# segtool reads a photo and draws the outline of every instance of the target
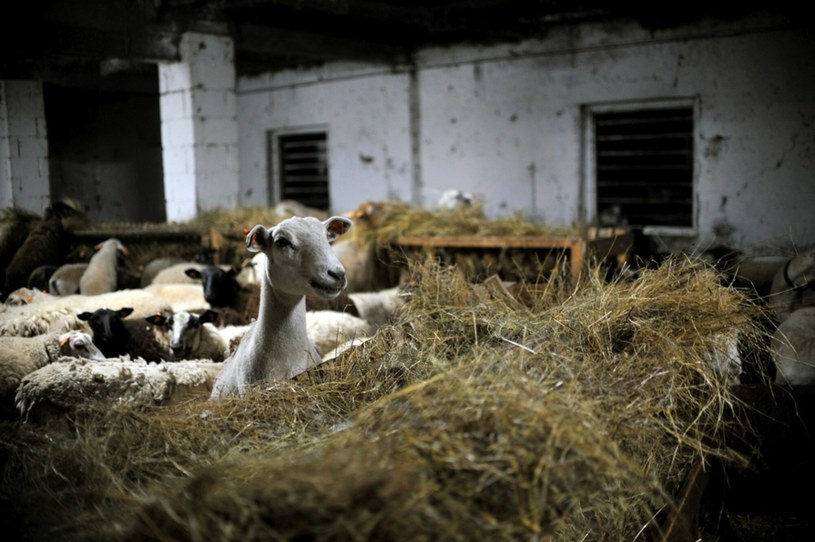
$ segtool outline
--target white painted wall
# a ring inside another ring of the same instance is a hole
[[[391,199],[410,201],[412,196],[410,126],[408,106],[409,78],[407,74],[378,69],[361,69],[357,66],[343,65],[315,71],[272,74],[256,78],[239,80],[238,99],[241,192],[240,199],[242,205],[266,205],[278,201],[277,187],[269,183],[268,138],[269,131],[316,127],[328,131],[329,186],[332,209],[337,213],[353,209],[366,200],[381,201]]]
[[[457,187],[483,195],[491,216],[517,211],[555,226],[576,225],[593,220],[586,169],[584,114],[586,106],[683,98],[696,103],[697,229],[682,232],[688,242],[704,248],[719,242],[745,249],[768,243],[815,244],[815,183],[812,178],[815,143],[815,74],[805,62],[815,56],[815,38],[810,30],[791,27],[787,21],[759,18],[726,24],[712,21],[684,28],[652,32],[625,23],[554,28],[546,39],[491,47],[462,47],[424,50],[416,57],[418,106],[411,117],[410,78],[406,69],[335,65],[316,70],[280,73],[238,81],[241,203],[259,205],[277,201],[268,190],[266,135],[269,130],[310,126],[328,126],[333,211],[343,212],[366,200],[398,199],[432,206],[444,188]],[[411,120],[415,123],[418,148],[411,146]]]

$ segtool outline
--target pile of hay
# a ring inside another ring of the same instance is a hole
[[[352,228],[352,233],[379,246],[390,244],[400,237],[459,236],[517,236],[576,235],[580,233],[578,228],[554,227],[530,220],[519,213],[493,218],[487,217],[481,204],[450,210],[431,210],[399,202],[382,202],[367,204],[375,211],[372,216],[364,216],[355,223],[356,233]]]
[[[90,540],[635,540],[644,533],[656,534],[690,465],[699,460],[743,461],[741,407],[731,394],[729,380],[706,361],[719,336],[736,328],[748,338],[757,332],[750,322],[756,308],[701,263],[673,260],[629,283],[606,283],[595,274],[566,289],[555,280],[525,287],[525,295],[516,297],[467,281],[458,270],[424,265],[402,313],[371,340],[297,381],[273,382],[242,398],[144,410],[91,404],[76,417],[72,434],[23,425],[6,426],[0,439],[3,464],[2,500],[5,532],[33,539]]]

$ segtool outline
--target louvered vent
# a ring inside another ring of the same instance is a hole
[[[328,183],[327,133],[323,132],[313,132],[282,135],[278,136],[280,194],[282,199],[288,199],[295,200],[303,204],[317,209],[328,210],[330,206]]]
[[[679,108],[644,110],[595,114],[597,210],[601,225],[619,225],[692,227],[693,220],[693,109]]]

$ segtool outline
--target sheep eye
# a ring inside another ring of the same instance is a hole
[[[284,248],[293,246],[292,245],[292,243],[287,239],[283,237],[279,237],[274,240],[275,245],[279,248]]]

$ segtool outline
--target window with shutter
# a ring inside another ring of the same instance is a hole
[[[317,209],[326,210],[330,209],[329,188],[329,170],[327,146],[327,133],[322,131],[279,134],[274,136],[276,151],[276,179],[278,187],[278,200],[295,200],[303,204]]]
[[[617,111],[608,110],[593,113],[595,195],[597,222],[602,226],[626,225],[642,227],[655,226],[690,228],[694,226],[694,192],[693,188],[694,162],[693,142],[694,120],[693,107],[667,107]]]

